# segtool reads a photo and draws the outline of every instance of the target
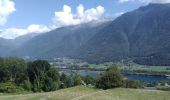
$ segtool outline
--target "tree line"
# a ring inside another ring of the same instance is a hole
[[[48,63],[47,61],[43,60],[36,60],[31,62],[27,62],[23,59],[15,57],[9,57],[5,58],[0,58],[0,92],[4,92],[11,93],[26,91],[39,92],[43,92],[54,91],[58,89],[66,88],[78,85],[86,84],[94,84],[95,83],[93,78],[89,76],[83,77],[77,74],[73,74],[69,75],[63,73],[59,73],[59,71]]]
[[[40,92],[45,92],[54,91],[58,89],[66,88],[75,86],[80,85],[89,85],[93,86],[97,88],[108,89],[110,88],[121,87],[121,86],[129,88],[129,87],[136,88],[140,87],[139,83],[135,81],[125,81],[121,75],[119,70],[117,69],[116,65],[114,65],[106,70],[106,72],[102,73],[100,77],[97,79],[91,78],[93,77],[87,76],[83,77],[77,74],[71,74],[59,73],[59,71],[48,63],[48,61],[42,60],[37,60],[29,62],[27,62],[23,59],[15,57],[9,57],[5,58],[0,58],[0,92],[13,93],[25,91]]]

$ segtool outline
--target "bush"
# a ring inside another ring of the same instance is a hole
[[[23,84],[23,88],[28,91],[31,91],[32,89],[32,84],[29,80],[25,80]]]
[[[23,88],[18,86],[14,83],[10,82],[5,82],[7,83],[1,83],[0,86],[0,92],[5,93],[16,93],[24,91],[24,89]]]
[[[128,88],[142,88],[142,86],[140,82],[139,81],[131,80],[124,80],[123,83],[123,87]]]
[[[74,85],[76,86],[77,85],[81,85],[82,84],[82,80],[80,75],[76,74],[73,79],[74,81]]]
[[[145,83],[145,86],[148,87],[154,87],[158,85],[157,83]],[[163,85],[164,85],[164,84],[163,83]]]
[[[121,75],[119,70],[118,69],[116,65],[113,65],[113,66],[107,69],[106,72],[104,72],[102,76],[97,80],[96,85],[97,88],[108,89],[118,87],[120,87],[122,84],[123,79]]]
[[[33,85],[32,91],[35,92],[42,92],[42,89],[38,87],[36,83],[35,82],[31,85]]]
[[[83,80],[87,85],[91,84],[89,85],[95,85],[95,79],[92,77],[88,75],[84,77],[83,76]]]
[[[65,83],[66,82],[65,84],[68,86],[66,87],[70,87],[74,86],[74,82],[73,75],[69,75],[71,76],[67,76]]]
[[[157,90],[170,91],[170,87],[162,86],[157,86],[156,88]]]
[[[66,88],[74,86],[74,76],[72,74],[70,75],[69,76],[63,73],[62,74],[60,77],[60,78],[61,83],[60,88],[64,89],[62,88]]]
[[[67,88],[66,84],[62,83],[61,83],[59,88],[62,89],[63,89]]]
[[[54,91],[58,89],[59,85],[57,82],[53,81],[53,79],[49,77],[46,77],[44,81],[43,91],[47,92],[52,91]]]

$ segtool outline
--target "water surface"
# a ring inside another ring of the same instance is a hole
[[[144,82],[154,83],[155,82],[161,82],[169,80],[168,77],[167,77],[164,75],[155,75],[141,74],[123,74],[123,77],[131,80],[138,80]],[[63,70],[62,71],[62,72],[69,73],[76,73],[81,75],[82,76],[87,76],[88,75],[94,78],[96,78],[100,77],[103,72],[102,71],[98,71],[84,70],[73,70],[65,69]]]

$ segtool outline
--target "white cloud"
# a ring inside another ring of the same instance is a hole
[[[94,20],[97,20],[101,18],[105,11],[104,7],[100,6],[98,6],[95,8],[93,8],[85,10],[83,5],[81,4],[77,7],[77,11],[74,15],[72,12],[72,10],[70,6],[66,5],[63,6],[63,10],[58,12],[55,12],[55,15],[53,21],[56,27],[58,27],[70,25],[74,25],[87,22]]]
[[[29,26],[25,29],[19,28],[13,28],[1,29],[0,32],[0,37],[6,38],[7,39],[11,39],[15,38],[19,36],[25,35],[31,33],[42,33],[50,31],[50,30],[47,26],[43,25],[39,25],[33,24]],[[0,26],[6,25],[5,24],[7,21],[8,16],[14,12],[16,11],[14,2],[11,0],[0,0]]]
[[[81,23],[85,23],[94,20],[99,20],[101,18],[105,11],[104,7],[100,6],[98,6],[95,8],[93,8],[85,10],[83,5],[81,3],[77,8],[77,10],[75,14],[72,13],[72,10],[70,6],[65,5],[63,6],[63,10],[58,12],[55,12],[55,15],[53,19],[53,23],[52,26],[48,26],[35,24],[30,25],[26,28],[25,29],[19,28],[9,28],[1,30],[0,34],[0,38],[1,37],[8,39],[13,39],[17,37],[31,33],[42,33],[47,32],[53,29],[64,26],[80,24]],[[11,12],[5,13],[4,14],[4,15],[8,15],[14,11],[15,11],[14,4],[14,3],[9,0],[7,0],[6,1],[10,2],[12,6],[8,8],[12,10],[8,10]],[[0,19],[1,17],[1,15],[2,11],[0,14]],[[6,17],[4,17],[5,19],[6,22]],[[6,2],[4,1],[6,0],[1,0],[3,1]],[[0,20],[1,23],[1,19]]]
[[[134,2],[135,1],[147,3],[170,3],[170,0],[119,0],[120,3],[129,2]]]
[[[2,30],[0,34],[0,38],[1,37],[8,39],[12,39],[22,35],[25,35],[27,32],[28,31],[24,29],[14,28],[7,28],[9,29]]]
[[[119,0],[120,3],[129,2],[135,1],[133,0]]]
[[[116,18],[124,14],[126,12],[118,12],[114,14],[114,18]]]
[[[7,17],[11,14],[16,11],[15,6],[14,8],[15,5],[13,1],[11,0],[0,0],[0,26],[3,26],[6,22],[7,21]]]
[[[47,26],[43,25],[39,25],[34,24],[30,25],[27,29],[28,33],[41,33],[50,31],[50,30]]]
[[[31,33],[35,33],[33,34],[38,33],[42,33],[50,31],[51,30],[47,27],[43,25],[39,25],[33,24],[29,26],[25,29],[19,28],[10,28],[2,30],[1,29],[0,37],[2,37],[8,39],[13,39],[19,36],[25,35]]]

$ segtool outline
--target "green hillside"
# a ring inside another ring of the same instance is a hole
[[[102,90],[90,88],[82,86],[78,86],[76,87],[71,88],[55,91],[56,92],[40,93],[31,94],[7,95],[0,95],[0,100],[170,100],[170,92],[161,91],[153,90],[149,90],[131,89],[126,89],[120,88],[108,90]]]

